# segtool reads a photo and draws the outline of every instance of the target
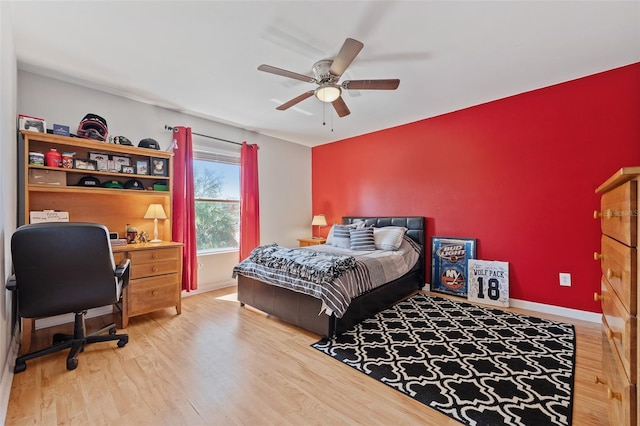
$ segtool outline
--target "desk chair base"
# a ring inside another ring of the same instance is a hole
[[[115,324],[111,324],[95,332],[88,335],[86,334],[85,321],[86,311],[75,313],[74,330],[74,335],[57,333],[53,337],[53,346],[24,355],[17,358],[14,369],[14,373],[18,373],[26,370],[26,361],[38,357],[51,354],[69,348],[71,349],[67,357],[67,370],[74,370],[78,364],[77,355],[84,350],[85,345],[92,343],[118,340],[117,347],[124,347],[128,342],[128,334],[116,334],[116,329]],[[107,330],[109,334],[103,335]]]

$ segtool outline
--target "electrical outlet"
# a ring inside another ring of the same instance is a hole
[[[559,273],[559,282],[560,286],[571,286],[571,274],[569,273]]]

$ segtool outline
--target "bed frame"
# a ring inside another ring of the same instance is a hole
[[[366,226],[403,226],[408,229],[407,235],[422,246],[418,262],[408,273],[401,277],[361,295],[354,299],[341,319],[333,315],[319,314],[322,304],[320,300],[312,296],[243,276],[238,274],[238,300],[242,307],[246,304],[289,323],[327,338],[348,330],[365,319],[370,317],[412,294],[423,287],[425,283],[425,217],[343,217],[343,224],[350,224],[355,222],[364,221]]]

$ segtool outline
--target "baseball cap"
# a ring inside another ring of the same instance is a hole
[[[122,183],[122,182],[115,180],[108,180],[110,181],[106,181],[103,183],[103,187],[108,188],[123,189],[124,187]]]
[[[132,179],[127,181],[124,185],[124,189],[144,190],[144,186],[142,182],[136,179]]]
[[[77,185],[78,186],[86,186],[99,187],[101,184],[99,180],[95,177],[91,176],[85,176],[80,179]]]

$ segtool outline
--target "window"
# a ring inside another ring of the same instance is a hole
[[[240,199],[240,156],[195,152],[193,161],[194,175],[196,229],[196,245],[198,253],[207,253],[239,248]]]

